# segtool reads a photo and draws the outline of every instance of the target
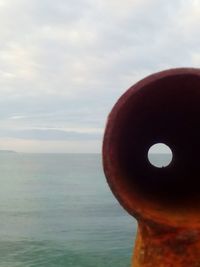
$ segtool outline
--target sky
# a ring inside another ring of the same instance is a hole
[[[199,67],[200,63],[200,0],[192,0],[96,0],[0,0],[0,149],[9,149],[21,152],[58,153],[100,153],[102,144],[102,139],[107,116],[117,99],[131,86],[139,80],[152,73],[166,69],[177,67]]]

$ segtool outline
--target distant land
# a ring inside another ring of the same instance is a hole
[[[3,153],[18,153],[16,151],[8,150],[1,150],[0,148],[0,154]]]

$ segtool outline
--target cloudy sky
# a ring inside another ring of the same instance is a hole
[[[123,92],[141,78],[154,72],[173,67],[199,67],[200,63],[200,0],[194,0],[99,0],[0,0],[0,149],[10,149],[23,152],[100,152],[103,132],[107,115],[115,102]]]

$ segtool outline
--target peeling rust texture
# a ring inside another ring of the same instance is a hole
[[[114,106],[108,118],[103,143],[103,165],[107,181],[113,193],[120,203],[138,222],[138,232],[131,266],[138,267],[200,267],[200,69],[183,68],[181,69],[172,69],[154,74],[140,81],[125,92]],[[149,148],[156,143],[164,143],[171,148],[173,155],[173,161],[166,168],[156,168],[150,164],[147,157]]]

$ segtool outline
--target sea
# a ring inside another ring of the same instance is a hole
[[[137,223],[119,204],[111,192],[104,176],[100,154],[41,154],[13,153],[0,153],[0,267],[130,267],[132,254],[137,228]],[[167,160],[167,156],[153,155],[153,160],[160,167],[163,163],[163,158]]]
[[[0,153],[0,267],[130,267],[133,246],[137,229],[137,223],[119,204],[111,192],[105,178],[102,167],[101,154],[43,154],[9,153]]]

